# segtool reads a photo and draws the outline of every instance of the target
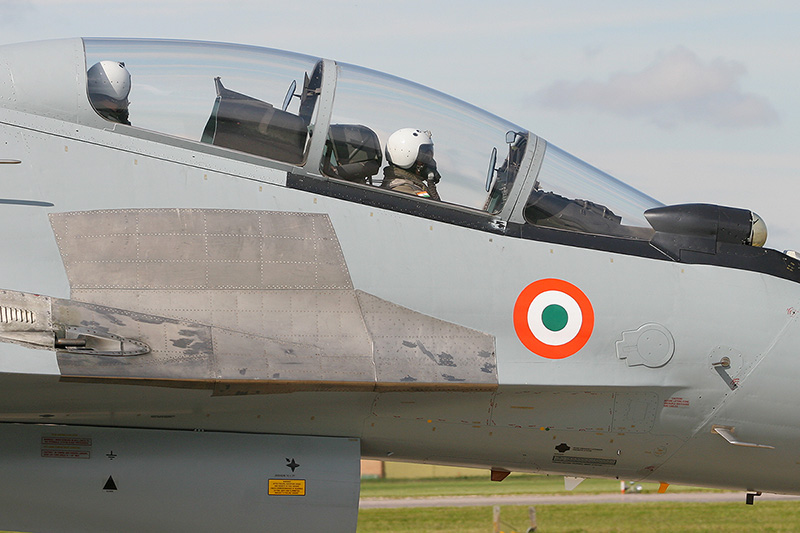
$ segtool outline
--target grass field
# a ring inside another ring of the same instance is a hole
[[[536,507],[538,533],[577,532],[607,533],[614,532],[793,532],[800,530],[800,502],[761,502],[751,506],[740,503],[673,503],[544,505]],[[358,533],[409,533],[429,532],[492,533],[492,507],[464,507],[457,508],[378,509],[362,510],[359,514]],[[524,533],[528,526],[528,508],[524,506],[503,506],[501,510],[502,528],[503,533]]]
[[[752,506],[745,505],[743,496],[741,503],[651,503],[552,505],[536,506],[538,532],[706,532],[800,532],[800,502],[758,502]],[[361,494],[365,498],[377,497],[388,498],[462,495],[518,494],[571,494],[565,491],[562,477],[513,474],[501,483],[492,482],[484,477],[430,479],[363,480]],[[360,510],[358,533],[392,533],[429,532],[492,533],[492,506],[478,507],[377,509]],[[529,527],[527,506],[502,506],[501,510],[502,532],[524,533]],[[620,491],[619,481],[587,479],[571,493],[599,493]],[[705,490],[688,487],[670,486],[669,492]],[[645,492],[657,492],[658,484],[642,484]]]

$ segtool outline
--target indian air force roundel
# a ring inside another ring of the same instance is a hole
[[[590,301],[580,289],[571,283],[557,279],[542,279],[527,286],[519,295],[514,308],[513,319],[515,331],[519,339],[530,351],[545,358],[560,359],[573,355],[584,346],[591,336],[594,324],[594,312]]]

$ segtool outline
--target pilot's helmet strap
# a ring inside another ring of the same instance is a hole
[[[432,180],[427,180],[427,189],[431,199],[436,200],[440,200],[436,186],[435,182]]]

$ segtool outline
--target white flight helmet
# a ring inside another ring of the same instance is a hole
[[[88,80],[88,89],[90,95],[103,95],[117,101],[122,101],[127,99],[131,88],[131,77],[124,63],[120,62],[104,60],[95,64],[89,69],[87,74]]]
[[[409,128],[405,128],[396,131],[389,137],[386,147],[386,157],[389,162],[403,169],[408,169],[412,167],[419,158],[421,162],[430,163],[433,159],[433,144],[430,131]]]

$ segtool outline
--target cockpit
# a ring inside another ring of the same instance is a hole
[[[163,143],[173,139],[193,143],[196,150],[225,149],[233,159],[244,155],[264,159],[264,165],[287,170],[288,175],[327,181],[349,199],[372,198],[371,202],[388,206],[417,202],[425,213],[449,209],[464,216],[482,216],[501,227],[515,225],[649,242],[656,232],[650,212],[658,214],[664,205],[514,124],[464,102],[412,82],[365,68],[320,58],[268,49],[225,44],[173,41],[83,39],[87,72],[102,62],[116,62],[129,71],[130,85],[124,122],[94,105],[109,127],[123,133],[138,130],[160,135]],[[87,100],[93,101],[93,80],[87,82]],[[399,147],[392,144],[404,130],[408,134]],[[404,188],[392,186],[399,177],[405,179]]]
[[[491,149],[504,145],[507,131],[521,132],[515,150],[528,139],[527,131],[477,108],[411,82],[355,66],[268,49],[207,43],[84,39],[87,69],[103,61],[123,62],[131,77],[128,114],[132,127],[217,146],[284,163],[307,172],[351,183],[380,187],[383,181],[382,169],[391,163],[385,157],[389,136],[404,127],[430,131],[441,181],[438,185],[444,203],[480,210],[487,208],[493,191],[492,209],[500,212],[520,165],[507,165],[496,191],[485,190],[486,170]],[[321,130],[323,139],[313,151]]]

